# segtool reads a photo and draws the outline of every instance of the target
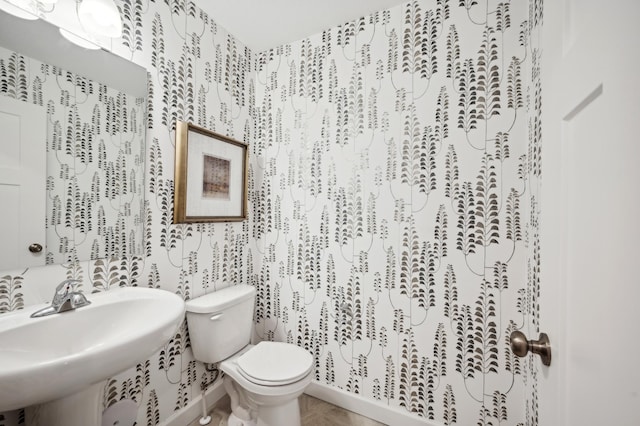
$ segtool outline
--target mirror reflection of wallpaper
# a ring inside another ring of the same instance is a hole
[[[143,235],[141,223],[144,210],[144,180],[145,100],[116,90],[102,84],[0,47],[0,94],[47,108],[47,177],[46,264],[53,264],[131,254],[142,253]]]

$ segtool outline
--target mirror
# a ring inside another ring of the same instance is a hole
[[[0,269],[19,268],[36,264],[56,264],[111,257],[143,254],[144,240],[143,225],[145,221],[144,182],[147,76],[145,69],[102,49],[92,50],[81,48],[61,37],[58,28],[42,20],[27,21],[0,11],[0,95],[41,107],[46,117],[46,139],[42,149],[46,150],[46,170],[42,193],[20,194],[21,199],[32,199],[46,204],[44,223],[27,224],[27,227],[46,226],[46,240],[41,253],[35,253],[15,266],[0,265]],[[21,243],[3,238],[2,244],[12,244],[12,251],[24,252],[33,241]],[[15,226],[13,222],[0,217],[0,221]],[[11,140],[3,140],[1,144],[10,145]],[[0,167],[4,155],[0,150]]]

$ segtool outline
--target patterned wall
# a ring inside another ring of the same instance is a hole
[[[37,303],[50,302],[56,284],[67,278],[83,280],[80,290],[88,293],[123,286],[145,286],[164,289],[178,294],[187,299],[242,281],[246,281],[251,269],[247,252],[249,223],[172,225],[173,195],[173,169],[176,119],[182,119],[249,143],[252,139],[253,123],[253,54],[190,1],[164,0],[117,0],[124,20],[124,33],[121,40],[113,42],[110,50],[145,67],[150,75],[150,94],[147,109],[148,123],[144,181],[146,199],[143,218],[145,238],[141,256],[114,256],[86,262],[64,263],[43,267],[0,272],[0,314]],[[106,382],[103,405],[107,407],[125,398],[134,400],[139,407],[137,425],[155,425],[186,405],[200,393],[200,384],[218,377],[218,371],[207,372],[192,356],[185,323],[167,345],[148,360]],[[0,413],[0,426],[24,425],[24,411]],[[48,20],[56,21],[57,10],[42,15]],[[59,186],[64,182],[55,175],[54,183]],[[96,332],[100,333],[100,324],[96,324]]]
[[[144,212],[144,177],[145,101],[73,73],[0,47],[0,94],[45,108],[47,113],[46,264],[56,264],[143,252],[143,233],[141,223]]]
[[[387,10],[255,56],[190,1],[117,0],[125,20],[124,37],[110,50],[147,68],[150,74],[146,168],[145,245],[142,257],[119,257],[0,273],[0,313],[49,300],[56,283],[65,278],[82,278],[85,293],[126,285],[157,287],[178,293],[186,299],[245,280],[258,287],[257,332],[264,339],[292,341],[315,354],[318,381],[444,424],[538,424],[534,362],[515,359],[506,348],[508,332],[517,328],[536,329],[539,262],[537,184],[540,166],[540,54],[537,48],[542,16],[542,1],[423,0]],[[174,120],[189,121],[251,144],[250,222],[171,226],[173,188]],[[200,392],[200,383],[218,377],[193,360],[185,324],[157,355],[105,383],[105,408],[126,397],[139,404],[137,425],[155,425],[183,407]],[[21,411],[0,414],[0,426],[22,424]]]
[[[533,367],[512,355],[507,340],[513,330],[537,325],[537,178],[540,166],[540,96],[538,40],[542,13],[541,1],[511,2],[425,0],[415,1],[350,22],[298,42],[261,53],[257,58],[256,117],[258,128],[253,148],[251,233],[259,297],[256,321],[261,338],[291,341],[310,350],[316,357],[316,380],[442,424],[536,424]]]

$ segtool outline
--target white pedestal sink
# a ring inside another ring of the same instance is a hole
[[[87,426],[99,425],[102,381],[121,372],[150,357],[172,337],[183,320],[185,309],[184,302],[178,295],[162,290],[130,287],[117,289],[88,296],[92,304],[74,310],[39,318],[29,318],[32,313],[44,306],[40,305],[0,316],[0,412],[40,404],[44,405],[28,410],[32,422],[44,425]]]

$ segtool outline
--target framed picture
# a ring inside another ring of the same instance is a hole
[[[176,129],[174,224],[182,223],[235,221],[245,220],[247,216],[247,174],[248,152],[246,144],[186,122],[178,121]]]

